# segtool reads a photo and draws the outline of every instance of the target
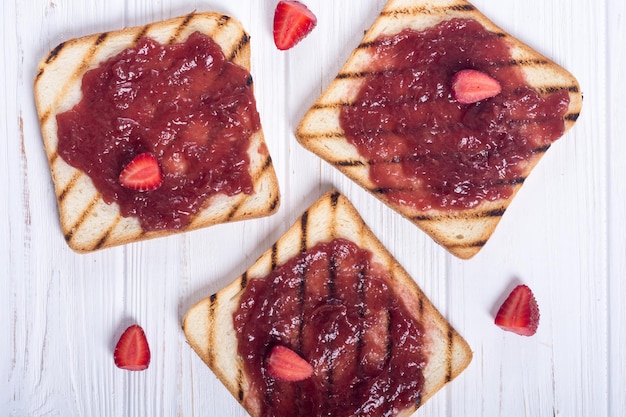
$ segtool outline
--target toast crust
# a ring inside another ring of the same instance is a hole
[[[394,35],[405,29],[420,31],[446,20],[457,18],[475,19],[487,30],[507,39],[511,46],[513,64],[521,68],[529,84],[542,95],[565,88],[569,94],[570,103],[564,118],[565,133],[571,128],[577,119],[582,107],[582,96],[579,85],[575,77],[557,64],[510,35],[496,25],[470,3],[464,0],[389,0],[378,17],[366,32],[361,42],[353,51],[339,73],[302,118],[296,130],[296,137],[301,145],[322,158],[379,199],[423,230],[437,242],[459,258],[468,259],[478,253],[491,236],[505,211],[521,187],[523,180],[514,185],[510,198],[481,203],[472,209],[419,211],[390,201],[377,188],[369,178],[369,161],[363,158],[354,146],[348,143],[339,121],[341,108],[354,102],[364,80],[359,74],[368,73],[371,64],[368,46],[382,35]],[[523,177],[527,177],[543,155],[544,151],[528,161]]]
[[[238,21],[227,15],[211,12],[195,13],[142,26],[86,36],[61,43],[40,62],[35,80],[35,101],[39,117],[44,145],[55,189],[62,232],[69,246],[77,252],[90,252],[95,250],[202,228],[221,223],[248,219],[271,215],[278,209],[280,202],[279,185],[265,140],[262,127],[252,135],[248,152],[250,161],[249,171],[254,184],[254,193],[229,196],[220,194],[208,199],[187,227],[177,230],[144,231],[136,218],[121,216],[118,205],[105,203],[89,177],[66,163],[57,152],[58,141],[56,115],[72,108],[82,98],[81,87],[83,74],[109,58],[134,45],[143,37],[150,37],[163,44],[183,42],[192,33],[199,31],[211,37],[222,49],[226,58],[250,71],[250,38]]]
[[[410,415],[448,382],[458,376],[469,364],[472,358],[472,351],[467,343],[438,311],[408,274],[375,236],[346,197],[335,191],[331,191],[323,196],[307,210],[282,237],[245,272],[230,284],[215,294],[197,303],[188,310],[183,321],[183,330],[190,346],[210,368],[236,399],[244,406],[251,416],[258,416],[259,406],[248,400],[249,383],[243,370],[243,362],[237,353],[238,342],[234,326],[233,315],[238,308],[241,296],[249,280],[262,279],[288,260],[319,243],[341,238],[352,241],[360,248],[369,250],[373,255],[372,262],[382,265],[390,273],[393,291],[425,329],[425,347],[428,363],[423,371],[425,380],[420,403],[398,415]]]

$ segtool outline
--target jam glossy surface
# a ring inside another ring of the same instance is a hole
[[[372,262],[371,252],[359,248],[349,240],[338,239],[319,244],[278,267],[266,279],[250,279],[234,317],[239,353],[244,359],[244,369],[250,383],[249,400],[259,405],[263,416],[334,416],[394,416],[401,410],[420,402],[420,395],[423,384],[422,372],[426,359],[423,352],[423,326],[412,317],[387,284],[389,279],[382,267]],[[264,368],[264,360],[270,349],[279,343],[297,352],[315,368],[314,376],[299,382],[286,382],[272,378]]]
[[[206,35],[196,32],[183,43],[162,45],[149,38],[143,38],[135,46],[124,51],[84,75],[82,85],[83,99],[72,109],[57,116],[59,141],[58,152],[65,161],[89,175],[107,203],[118,202],[123,216],[137,216],[144,230],[178,229],[186,226],[208,198],[218,193],[229,195],[254,192],[249,170],[249,137],[260,128],[260,123],[252,90],[252,78],[246,69],[226,60],[220,47]],[[158,159],[163,175],[163,183],[157,190],[140,192],[125,188],[119,184],[118,177],[124,166],[136,156],[145,152],[151,153]]]
[[[343,109],[341,113],[341,125],[350,143],[356,146],[361,155],[371,161],[370,179],[389,200],[421,210],[438,209],[469,209],[483,202],[510,197],[515,184],[523,180],[523,170],[528,160],[540,154],[564,133],[564,115],[569,104],[569,93],[564,89],[542,97],[528,85],[518,65],[513,62],[506,39],[487,31],[475,20],[452,19],[420,32],[406,30],[397,35],[377,39],[371,48],[373,71],[365,79],[354,105]],[[495,97],[472,104],[462,104],[453,99],[451,83],[454,74],[463,69],[475,69],[488,74],[500,82],[503,91]]]

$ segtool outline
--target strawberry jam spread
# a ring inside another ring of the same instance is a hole
[[[106,203],[118,203],[123,216],[136,216],[144,230],[177,229],[185,227],[209,197],[221,193],[228,195],[253,192],[253,184],[248,170],[249,164],[248,150],[250,136],[261,127],[252,88],[252,78],[246,69],[225,59],[221,47],[203,33],[195,32],[182,43],[162,45],[149,38],[140,39],[136,46],[125,50],[84,75],[82,83],[82,99],[74,108],[57,116],[59,141],[58,154],[69,164],[89,175]],[[156,157],[162,171],[162,183],[156,190],[138,191],[123,187],[118,180],[121,171],[133,158],[142,153],[150,153]]]
[[[383,193],[390,201],[424,211],[431,209],[469,209],[483,202],[507,198],[512,194],[514,186],[524,180],[523,171],[528,160],[537,157],[564,133],[564,116],[569,104],[568,90],[562,89],[542,96],[529,86],[517,62],[513,60],[506,38],[486,30],[475,20],[451,19],[421,32],[406,30],[394,36],[383,36],[368,46],[372,59],[373,71],[366,74],[354,105],[342,108],[340,124],[348,139],[363,157],[371,161],[370,178],[379,193]],[[501,84],[502,91],[494,97],[465,105],[455,99],[451,87],[453,77],[458,71],[473,69],[487,74]]]
[[[393,416],[402,410],[419,403],[424,380],[422,372],[425,363],[423,325],[416,321],[388,284],[390,278],[384,268],[372,261],[372,253],[343,238],[320,243],[277,267],[264,279],[249,279],[234,317],[239,353],[244,359],[244,371],[250,384],[248,401],[260,408],[262,416],[334,416]],[[313,366],[313,375],[301,381],[293,382],[275,378],[266,370],[265,361],[270,351],[277,344],[293,350]]]

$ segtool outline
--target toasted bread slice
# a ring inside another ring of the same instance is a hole
[[[433,239],[453,254],[464,259],[472,257],[485,245],[508,206],[526,178],[549,146],[538,150],[532,158],[526,161],[525,172],[516,180],[509,197],[483,202],[471,208],[441,210],[435,209],[424,211],[391,201],[385,194],[385,190],[378,187],[370,178],[370,161],[362,156],[354,145],[348,142],[340,121],[341,108],[354,104],[364,79],[373,74],[370,48],[380,36],[392,36],[406,29],[421,31],[453,18],[473,19],[478,22],[487,30],[508,41],[513,59],[507,64],[521,68],[528,84],[542,96],[564,89],[569,93],[569,106],[564,117],[564,130],[570,129],[577,119],[582,105],[582,97],[578,82],[571,74],[547,58],[513,37],[497,26],[466,0],[389,0],[377,19],[367,31],[359,46],[354,50],[334,80],[315,102],[304,116],[296,130],[296,137],[303,146],[319,156],[429,234]]]
[[[389,274],[389,284],[395,295],[407,308],[410,313],[424,327],[424,350],[427,364],[423,370],[424,384],[419,401],[396,415],[409,415],[447,383],[459,375],[471,362],[472,352],[467,343],[437,310],[420,289],[415,282],[373,234],[354,207],[344,195],[334,191],[324,195],[306,211],[288,231],[243,274],[217,293],[199,302],[190,308],[184,318],[183,327],[187,340],[193,349],[211,369],[237,400],[246,408],[250,415],[255,417],[259,415],[258,404],[248,398],[250,394],[250,382],[244,370],[243,360],[238,353],[238,344],[233,315],[239,308],[242,295],[252,280],[263,279],[274,270],[298,255],[318,244],[336,239],[346,239],[373,254],[372,262],[382,266]],[[306,289],[308,278],[303,278]]]
[[[128,48],[136,45],[140,38],[149,37],[162,44],[183,42],[191,33],[200,32],[209,36],[221,47],[226,59],[250,70],[250,38],[238,21],[226,15],[207,12],[196,13],[142,26],[88,36],[61,43],[41,61],[35,81],[35,97],[43,139],[57,198],[62,232],[70,247],[78,252],[88,252],[98,249],[205,227],[216,224],[270,215],[278,209],[280,198],[278,184],[269,152],[265,143],[262,127],[249,138],[249,172],[254,184],[254,192],[250,194],[241,193],[230,196],[222,194],[209,198],[187,226],[177,230],[144,231],[135,217],[122,217],[118,204],[107,204],[86,174],[66,163],[58,154],[57,115],[72,108],[82,97],[81,89],[82,77],[87,70],[97,67],[100,63]]]

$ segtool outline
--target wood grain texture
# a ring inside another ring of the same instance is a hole
[[[185,342],[180,325],[186,308],[230,282],[256,260],[312,202],[332,187],[341,190],[361,212],[365,221],[475,351],[469,369],[420,408],[415,416],[526,416],[609,417],[623,415],[626,409],[626,307],[626,255],[625,122],[623,41],[626,37],[626,7],[621,0],[479,1],[472,2],[500,26],[571,71],[579,79],[584,95],[583,111],[575,127],[547,153],[521,189],[488,244],[472,261],[453,258],[418,230],[296,143],[293,132],[301,116],[334,76],[384,4],[384,0],[304,0],[318,16],[318,28],[295,48],[284,53],[273,47],[271,24],[275,1],[76,0],[4,1],[2,8],[2,41],[0,75],[0,174],[0,266],[0,416],[243,416],[247,415]],[[280,210],[274,216],[106,250],[88,255],[77,255],[66,246],[59,225],[55,199],[34,106],[32,87],[38,61],[62,40],[185,14],[193,10],[215,10],[238,17],[251,36],[253,74],[259,111],[284,197]],[[542,313],[538,334],[528,339],[504,332],[493,325],[493,314],[511,287],[518,282],[527,283],[535,291]],[[124,327],[136,321],[144,327],[154,355],[146,372],[132,373],[115,369],[111,353]]]

